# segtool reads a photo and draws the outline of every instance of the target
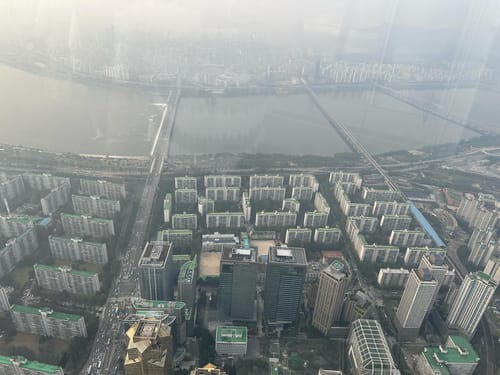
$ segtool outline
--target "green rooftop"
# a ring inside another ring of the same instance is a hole
[[[173,257],[172,258],[173,262],[186,262],[191,260],[191,257],[187,254],[175,254],[171,256]]]
[[[134,307],[137,309],[158,308],[166,309],[167,308],[171,308],[173,305],[175,309],[181,309],[186,306],[184,302],[172,301],[150,300],[144,300],[140,301],[134,302]]]
[[[454,335],[448,337],[452,345],[448,345],[443,352],[439,347],[426,347],[423,353],[429,365],[436,375],[449,375],[450,373],[448,368],[448,364],[452,365],[455,364],[477,364],[479,361],[479,357],[468,340],[462,336],[452,336]]]
[[[190,274],[191,278],[191,282],[195,281],[194,278],[194,273],[197,266],[197,258],[196,254],[192,260],[186,262],[181,266],[178,278],[179,282],[180,281],[184,280],[189,277]]]
[[[218,326],[216,330],[216,342],[237,343],[247,343],[247,328],[242,326]]]
[[[113,222],[113,219],[109,219],[101,218],[89,215],[73,214],[65,213],[61,213],[61,218],[64,217],[68,217],[79,218],[84,217],[88,218],[88,220],[99,222],[107,222],[105,223]]]
[[[74,240],[79,240],[77,241],[83,244],[87,244],[85,243],[96,245],[101,245],[105,244],[104,242],[100,242],[90,239],[85,239],[69,235],[62,236],[58,236],[50,235],[49,238],[58,241],[68,242]]]
[[[17,361],[21,368],[35,371],[42,372],[49,374],[55,374],[59,372],[62,372],[60,367],[58,366],[42,363],[35,361],[28,361],[26,358],[18,356],[19,357],[12,357],[0,356],[0,364],[5,365],[12,366],[12,362]]]
[[[483,272],[479,271],[474,274],[478,277],[476,278],[478,278],[482,279],[486,281],[489,281],[490,280],[490,276],[487,274]]]
[[[69,269],[69,273],[77,276],[88,277],[93,277],[97,274],[96,273],[79,270],[75,270],[70,267],[64,267],[66,266],[60,267],[50,265],[36,264],[32,268],[45,271],[61,273],[64,268]]]
[[[60,312],[54,311],[49,308],[37,308],[28,306],[18,305],[14,305],[11,307],[11,311],[16,312],[22,314],[41,315],[41,312],[45,312],[52,318],[60,320],[79,321],[82,317],[78,315],[69,314]]]

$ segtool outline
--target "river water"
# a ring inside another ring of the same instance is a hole
[[[150,151],[161,115],[161,108],[154,104],[164,101],[151,93],[136,89],[96,85],[41,76],[0,65],[0,143],[30,146],[54,151],[117,155],[147,155]],[[219,97],[213,98],[181,98],[170,151],[172,155],[232,152],[331,155],[349,150],[346,145],[306,95],[279,96]],[[343,89],[320,95],[320,99],[328,112],[352,131],[371,153],[379,153],[403,149],[413,149],[427,145],[452,142],[478,135],[473,132],[426,114],[381,93]],[[473,122],[484,124],[483,128],[498,130],[500,94],[490,91],[461,89],[457,90],[422,90],[405,92],[422,100],[433,101],[457,117],[470,117]]]

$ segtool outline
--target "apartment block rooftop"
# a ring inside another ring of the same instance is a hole
[[[78,270],[74,270],[71,266],[55,266],[40,264],[34,264],[33,269],[37,270],[60,273],[67,273],[72,274],[77,276],[88,277],[93,277],[98,274],[97,273]]]
[[[51,309],[46,307],[38,308],[20,305],[13,305],[10,310],[17,313],[35,315],[45,315],[51,318],[60,320],[71,321],[79,321],[82,317],[78,315],[64,313],[55,311]]]
[[[21,356],[16,356],[10,357],[4,356],[0,356],[0,364],[6,365],[10,366],[15,365],[23,369],[50,374],[59,374],[63,372],[60,367],[55,365],[47,364],[35,361],[30,361],[25,358]]]

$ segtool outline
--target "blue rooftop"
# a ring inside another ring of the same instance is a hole
[[[412,201],[407,201],[410,205],[410,210],[412,214],[419,224],[423,229],[431,238],[437,247],[444,247],[446,246],[442,239],[439,236],[435,230],[421,212],[415,205]]]
[[[47,226],[51,224],[52,223],[52,219],[50,217],[46,217],[41,220],[40,219],[39,225],[42,226]]]

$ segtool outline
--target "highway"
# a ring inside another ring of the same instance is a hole
[[[160,125],[158,139],[151,156],[151,167],[142,194],[128,244],[121,256],[121,271],[112,284],[108,298],[104,306],[93,346],[90,355],[80,373],[87,375],[90,368],[90,374],[113,374],[115,368],[121,355],[123,355],[122,340],[120,309],[129,307],[130,297],[139,295],[137,264],[148,235],[149,226],[165,159],[167,157],[178,104],[180,97],[180,88],[175,93],[171,92],[167,100]]]

